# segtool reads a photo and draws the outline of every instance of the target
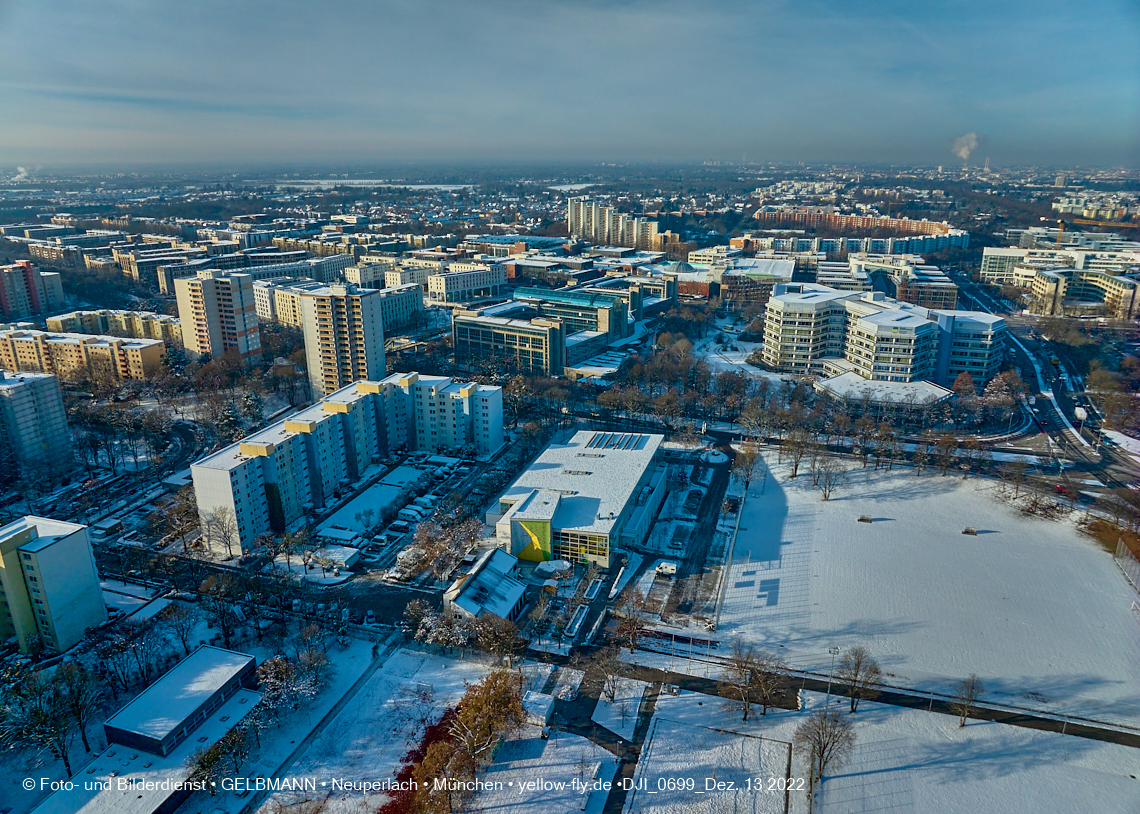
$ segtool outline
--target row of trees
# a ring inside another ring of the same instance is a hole
[[[511,621],[493,614],[488,614],[473,618],[446,611],[437,611],[423,600],[412,600],[406,607],[401,625],[406,635],[424,644],[439,647],[447,653],[456,648],[463,649],[473,646],[489,653],[498,663],[505,659],[511,660],[525,649],[527,642],[519,633],[518,627]]]

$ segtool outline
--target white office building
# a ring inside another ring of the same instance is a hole
[[[505,293],[507,280],[505,266],[501,264],[480,265],[471,263],[467,269],[456,270],[460,264],[451,264],[445,272],[429,275],[427,282],[428,297],[431,301],[444,303],[465,302],[482,298],[499,296]]]
[[[981,312],[926,308],[890,298],[879,292],[847,292],[807,283],[778,285],[766,309],[762,357],[765,364],[778,371],[831,375],[854,374],[865,380],[902,383],[930,380],[944,387],[951,386],[959,374],[967,371],[980,386],[998,374],[1004,351],[1005,322],[1001,318]]]
[[[642,545],[666,491],[666,468],[656,460],[664,436],[651,434],[584,431],[577,432],[567,444],[551,444],[500,496],[498,512],[487,515],[487,523],[496,525],[498,545],[524,561],[563,559],[575,563],[594,562],[608,568],[614,550],[621,545]]]

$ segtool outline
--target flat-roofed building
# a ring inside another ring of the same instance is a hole
[[[307,372],[314,397],[334,392],[358,380],[382,378],[385,373],[384,327],[382,319],[380,291],[373,289],[361,289],[346,283],[301,291],[300,298]]]
[[[403,260],[398,267],[386,270],[384,275],[385,287],[392,288],[409,284],[417,284],[426,292],[428,284],[428,279],[432,274],[437,273],[444,267],[444,262],[426,261],[418,262],[414,260]]]
[[[35,814],[172,814],[192,793],[218,791],[206,780],[192,777],[195,753],[210,749],[254,710],[263,698],[256,688],[256,662],[252,656],[209,646],[199,647],[119,711],[104,726],[108,746],[85,766],[82,780],[55,792],[31,811]]]
[[[564,559],[573,563],[595,562],[606,568],[610,564],[613,550],[622,544],[641,545],[652,523],[666,490],[665,467],[656,460],[664,436],[635,433],[615,433],[587,430],[576,433],[567,444],[552,444],[512,483],[500,498],[497,512],[486,517],[495,527],[500,546],[522,560],[537,561]]]
[[[166,343],[158,339],[140,339],[76,333],[57,333],[32,330],[0,331],[0,367],[13,372],[39,372],[52,374],[64,380],[79,381],[91,378],[107,377],[116,382],[132,379],[143,381],[148,379],[160,369]]]
[[[204,524],[206,543],[225,557],[249,548],[261,533],[282,533],[287,525],[302,517],[306,509],[325,507],[341,485],[358,480],[366,469],[397,449],[457,450],[470,444],[478,454],[491,454],[503,444],[502,388],[409,374],[394,374],[379,381],[359,381],[324,397],[321,401],[191,465],[191,473],[200,517],[206,518],[221,513],[232,516],[237,527],[232,552],[218,533],[211,539],[210,523]]]
[[[953,310],[957,307],[958,288],[939,267],[926,264],[921,257],[913,255],[876,255],[858,254],[849,258],[852,270],[864,272],[871,281],[872,288],[900,301],[927,308]]]
[[[795,262],[790,259],[733,259],[720,274],[720,298],[728,309],[740,311],[754,305],[766,305],[776,284],[791,281],[795,270]]]
[[[500,264],[465,264],[451,263],[444,272],[430,275],[427,279],[428,298],[433,302],[448,303],[461,303],[477,299],[500,296],[507,290],[506,268]]]
[[[474,312],[459,311],[453,315],[453,333],[456,364],[467,369],[488,364],[503,364],[513,370],[532,375],[561,376],[566,365],[566,329],[561,319],[541,317],[532,319],[518,319],[485,315]]]
[[[6,374],[0,370],[0,437],[18,465],[43,465],[54,468],[65,468],[70,464],[72,444],[59,382],[55,376],[39,373]]]
[[[385,261],[362,262],[344,269],[344,280],[361,288],[380,289],[386,287],[386,276],[388,271],[392,270],[395,266],[395,260]]]
[[[50,650],[63,652],[77,644],[89,629],[106,621],[107,615],[86,525],[27,515],[0,528],[0,641],[15,636],[23,653],[32,649],[37,640]]]
[[[802,373],[818,372],[822,370],[822,360],[826,357],[841,357],[844,351],[847,327],[847,300],[859,295],[851,292],[837,290],[820,285],[788,283],[776,285],[765,312],[764,335],[761,353],[764,363],[775,371]]]
[[[33,315],[52,311],[63,307],[65,303],[60,275],[56,272],[42,272],[28,260],[19,260],[12,264],[0,266],[0,317],[5,321],[14,321],[24,319]]]
[[[253,276],[241,273],[226,273],[206,270],[198,272],[197,277],[179,278],[174,281],[185,349],[191,356],[198,357],[206,354],[218,358],[233,352],[243,363],[261,356],[261,349],[253,287]]]
[[[424,313],[423,288],[413,283],[407,284],[379,290],[380,306],[384,328],[389,334],[404,327],[417,325],[422,319]]]
[[[632,335],[632,328],[629,319],[629,308],[627,299],[617,294],[592,290],[552,290],[539,288],[525,287],[516,289],[513,295],[515,301],[534,309],[541,317],[561,319],[568,335],[583,331],[594,331],[604,333],[609,343]]]
[[[78,311],[56,317],[47,317],[46,324],[48,332],[97,334],[160,340],[170,347],[182,347],[181,324],[177,317],[153,312],[106,309]]]
[[[766,366],[783,372],[818,373],[829,376],[852,374],[871,381],[896,382],[930,381],[949,387],[960,373],[967,372],[981,385],[998,374],[1004,352],[1005,323],[1001,318],[981,312],[929,309],[887,297],[880,292],[843,292],[815,284],[792,284],[778,285],[766,309],[762,358]]]

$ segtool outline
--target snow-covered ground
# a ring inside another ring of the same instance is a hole
[[[827,773],[817,800],[816,814],[861,814],[865,812],[896,812],[910,814],[978,814],[985,811],[1006,814],[1085,814],[1089,812],[1140,812],[1140,750],[1077,737],[973,720],[963,729],[953,716],[864,702],[853,717],[857,741],[849,761]],[[679,721],[711,728],[720,727],[790,743],[796,728],[804,719],[806,713],[774,709],[743,724],[739,712],[727,712],[716,698],[682,691],[677,697],[660,696],[654,720]],[[791,793],[791,812],[798,814],[808,811],[805,793]],[[792,778],[805,777],[806,764],[798,750],[793,761]],[[822,694],[805,693],[805,707],[810,711],[824,702]],[[703,759],[694,750],[689,771],[696,773]]]
[[[576,814],[584,810],[588,814],[600,814],[609,792],[593,785],[612,781],[617,769],[617,760],[613,755],[583,737],[559,731],[551,732],[548,740],[540,739],[538,727],[528,727],[521,738],[503,744],[482,780],[490,784],[501,784],[501,788],[492,788],[478,792],[467,811],[508,812],[512,814]]]
[[[991,701],[1134,725],[1140,723],[1140,617],[1130,609],[1136,597],[1108,554],[1069,522],[1028,517],[1001,502],[994,481],[927,474],[917,478],[910,467],[888,472],[852,467],[848,485],[825,503],[805,472],[792,481],[786,466],[774,465],[774,475],[754,481],[744,507],[716,635],[726,641],[737,634],[785,657],[793,667],[826,673],[830,667],[829,647],[866,646],[886,672],[886,683],[945,692],[970,672],[981,676]],[[977,528],[977,537],[961,534],[965,526]],[[873,518],[872,524],[856,522],[862,514]]]
[[[784,814],[786,794],[781,790],[769,793],[767,779],[786,778],[791,747],[789,743],[735,731],[722,721],[714,728],[691,721],[670,720],[666,715],[657,714],[650,726],[634,778],[635,789],[627,796],[625,814],[670,814],[683,811],[731,812],[742,814]]]
[[[481,679],[489,669],[485,662],[477,658],[459,659],[402,649],[394,654],[364,685],[290,769],[289,776],[313,778],[321,794],[330,793],[328,812],[357,812],[361,795],[332,790],[332,781],[381,783],[391,779],[410,746],[421,737],[420,720],[436,721],[446,708],[455,704],[465,692],[465,682],[473,683]],[[288,803],[291,799],[290,792],[278,792],[262,806],[261,812],[274,812],[274,801]],[[369,795],[366,801],[372,810],[382,804],[386,796],[383,792]]]
[[[1140,440],[1116,431],[1105,430],[1104,434],[1120,445],[1123,450],[1127,452],[1135,458],[1140,460]]]
[[[339,509],[321,524],[320,529],[335,527],[347,529],[362,534],[366,529],[362,521],[355,516],[371,509],[371,526],[380,522],[381,512],[396,500],[401,491],[401,486],[385,483],[373,484]],[[398,481],[404,481],[405,474],[394,479]]]
[[[592,714],[591,720],[628,741],[632,740],[642,699],[648,683],[628,678],[620,678],[617,682],[617,690],[612,703],[608,701],[603,693]]]

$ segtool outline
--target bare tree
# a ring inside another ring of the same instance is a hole
[[[732,642],[732,648],[723,669],[724,677],[722,684],[728,696],[726,707],[743,712],[743,721],[747,721],[753,705],[758,704],[762,705],[762,715],[766,715],[767,709],[775,700],[782,685],[782,676],[788,666],[777,656],[760,650],[736,636]]]
[[[792,466],[791,479],[797,477],[800,464],[811,443],[811,437],[806,430],[798,428],[791,431],[783,443],[783,450],[788,456]]]
[[[958,442],[956,437],[952,435],[943,435],[936,443],[936,458],[940,471],[941,475],[945,476],[950,466],[952,465],[957,453]]]
[[[882,672],[876,660],[872,657],[865,647],[857,645],[846,650],[837,666],[836,679],[841,683],[847,685],[850,698],[850,713],[856,712],[860,700],[871,700],[879,694],[877,687],[881,682]]]
[[[822,782],[826,770],[840,765],[850,756],[856,741],[856,734],[852,722],[835,709],[821,708],[815,712],[796,729],[794,735],[794,744],[808,753],[812,794],[816,783]]]
[[[166,509],[164,517],[168,533],[178,536],[181,541],[184,555],[188,553],[187,535],[199,521],[195,494],[192,486],[186,486],[179,491],[172,502]]]
[[[101,710],[105,699],[104,686],[99,677],[82,666],[74,663],[68,663],[58,667],[53,679],[61,685],[67,709],[79,732],[86,752],[91,751],[86,731],[87,726],[94,720]]]
[[[54,758],[62,761],[68,776],[72,774],[69,758],[69,750],[75,734],[75,724],[63,684],[42,672],[28,675],[15,690],[7,695],[0,710],[0,745],[11,747],[23,746],[49,752]]]
[[[620,646],[628,647],[631,653],[635,651],[640,641],[646,633],[648,628],[644,615],[647,597],[635,586],[630,586],[622,594],[620,606],[621,617],[619,619],[615,633],[615,637]],[[581,584],[587,584],[584,579]]]
[[[189,608],[181,604],[171,604],[160,613],[158,617],[159,622],[167,628],[178,640],[183,647],[185,655],[190,655],[192,636],[199,622],[198,616]]]
[[[971,673],[968,677],[957,684],[955,688],[954,700],[950,705],[951,710],[959,714],[959,726],[964,727],[971,711],[977,700],[984,692],[984,685],[976,674]]]
[[[839,459],[830,456],[822,459],[818,466],[817,485],[821,492],[823,501],[828,501],[834,492],[846,485],[848,469]]]
[[[234,547],[239,541],[239,531],[236,519],[232,510],[227,507],[221,507],[211,512],[207,512],[202,518],[202,531],[210,548],[217,551],[219,545],[224,548],[228,558],[232,559]]]
[[[225,573],[208,577],[202,584],[199,590],[204,608],[207,612],[210,620],[222,635],[226,648],[230,646],[231,640],[239,625],[240,620],[236,611],[234,602],[236,598],[236,582],[233,577]]]
[[[732,468],[732,474],[739,480],[744,481],[746,492],[752,480],[762,466],[762,460],[754,447],[749,446],[736,453]]]
[[[619,649],[612,647],[604,647],[596,652],[590,663],[602,675],[602,684],[601,693],[611,705],[616,697],[621,677],[622,663],[619,657]]]
[[[1013,485],[1014,489],[1013,499],[1015,500],[1019,497],[1021,488],[1025,484],[1028,475],[1029,463],[1028,459],[1022,456],[1018,456],[1001,467],[1001,473],[1004,480]]]

